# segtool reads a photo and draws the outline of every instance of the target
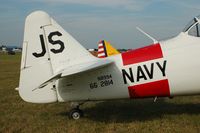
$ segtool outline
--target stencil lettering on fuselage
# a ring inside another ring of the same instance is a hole
[[[167,61],[165,60],[160,60],[162,61],[150,62],[144,63],[133,65],[129,65],[131,66],[124,69],[122,69],[122,74],[124,82],[124,84],[128,84],[127,83],[135,85],[139,83],[143,83],[147,81],[153,80],[157,80],[162,79],[166,77],[166,69]]]

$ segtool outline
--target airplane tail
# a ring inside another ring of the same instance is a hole
[[[103,40],[99,42],[98,47],[98,58],[103,58],[114,55],[121,53],[113,47],[110,43],[104,40]]]
[[[39,103],[47,103],[54,102],[58,101],[55,82],[48,83],[48,85],[44,85],[42,89],[33,90],[46,81],[48,81],[52,76],[57,74],[65,68],[78,64],[96,59],[78,42],[54,21],[49,15],[44,12],[40,11],[35,11],[29,15],[26,19],[25,24],[23,47],[21,63],[20,79],[19,86],[19,92],[22,99],[28,102]]]

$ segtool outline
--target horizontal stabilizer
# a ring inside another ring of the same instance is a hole
[[[114,61],[106,60],[97,60],[99,61],[88,62],[84,63],[71,66],[67,67],[69,68],[64,69],[64,70],[61,76],[63,77],[75,74],[84,72],[96,69],[103,67],[112,63]]]
[[[63,73],[59,73],[53,76],[48,80],[43,83],[38,87],[32,90],[33,91],[38,90],[36,89],[40,89],[46,86],[50,83],[57,80],[57,79],[61,78],[61,74]]]
[[[107,60],[95,60],[97,61],[87,62],[71,66],[69,66],[64,69],[50,78],[50,79],[41,84],[38,88],[36,88],[33,90],[31,91],[34,91],[38,89],[40,89],[44,87],[50,83],[63,77],[69,76],[72,75],[81,73],[93,70],[100,68],[101,68],[108,65],[113,63],[113,61]]]

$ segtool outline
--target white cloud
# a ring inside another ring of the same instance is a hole
[[[149,1],[145,0],[44,0],[44,2],[51,4],[79,4],[92,6],[101,7],[116,8],[120,8],[128,10],[141,10],[145,8],[147,6],[153,2],[161,1],[163,0],[147,0]]]

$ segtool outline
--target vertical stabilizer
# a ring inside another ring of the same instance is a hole
[[[24,100],[28,102],[41,103],[45,103],[54,102],[58,100],[56,90],[57,89],[54,81],[45,86],[41,89],[37,89],[42,83],[50,79],[54,75],[65,68],[83,62],[91,61],[95,58],[78,42],[68,33],[60,26],[46,13],[42,11],[37,11],[32,13],[26,18],[24,36],[22,57],[21,64],[20,80],[19,87],[19,91],[20,95]]]
[[[114,55],[121,53],[116,49],[108,42],[104,40],[103,40],[99,42],[98,47],[98,56],[99,58],[103,58]]]

